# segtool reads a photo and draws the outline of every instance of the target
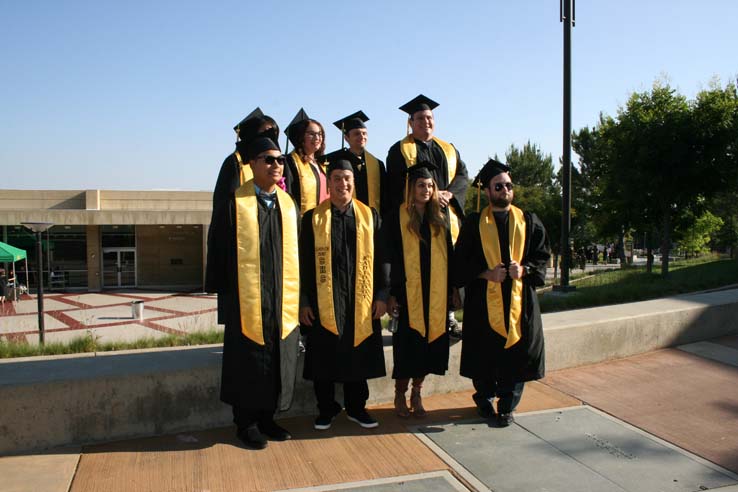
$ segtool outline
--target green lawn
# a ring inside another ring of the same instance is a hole
[[[539,295],[542,312],[548,312],[638,301],[685,293],[717,288],[738,283],[738,260],[720,259],[712,256],[695,259],[678,261],[671,264],[669,276],[664,279],[660,274],[660,266],[656,265],[653,273],[647,273],[644,267],[627,267],[622,269],[603,272],[583,278],[570,284],[576,286],[576,291],[565,294],[549,291]]]

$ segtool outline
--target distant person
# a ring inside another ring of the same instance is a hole
[[[407,123],[411,133],[393,145],[389,150],[386,163],[389,183],[387,198],[389,209],[394,211],[406,198],[406,170],[420,162],[428,162],[434,165],[433,177],[438,187],[439,201],[445,214],[447,214],[452,241],[456,242],[463,217],[466,194],[469,185],[467,169],[460,157],[459,151],[453,145],[442,140],[435,136],[435,123],[433,110],[440,104],[421,94],[399,108],[408,115]],[[452,335],[458,339],[461,335],[461,331],[452,311],[448,312],[448,327]]]
[[[247,448],[264,449],[268,439],[280,441],[291,439],[290,433],[275,423],[274,416],[277,411],[289,409],[293,396],[298,352],[299,267],[298,246],[298,211],[293,199],[276,185],[282,177],[285,160],[277,144],[269,138],[261,137],[250,142],[245,155],[253,177],[238,188],[227,203],[227,213],[218,214],[218,220],[211,225],[215,237],[213,261],[207,267],[218,281],[219,295],[222,301],[225,326],[220,399],[232,407],[237,436]]]
[[[306,355],[303,378],[313,381],[319,414],[314,423],[314,429],[323,430],[330,428],[333,420],[343,408],[335,399],[335,383],[342,383],[347,418],[364,428],[374,428],[380,424],[365,410],[369,392],[367,380],[385,376],[385,367],[380,318],[386,311],[386,302],[389,292],[389,265],[385,264],[381,249],[380,218],[375,210],[353,198],[354,185],[352,165],[348,157],[332,160],[328,168],[329,199],[303,215],[300,242],[301,277],[300,316],[301,328],[306,336]]]
[[[4,269],[0,268],[0,302],[4,303],[7,296],[7,280],[6,273]]]
[[[447,329],[447,314],[451,304],[450,270],[449,265],[453,249],[446,219],[442,211],[430,163],[420,163],[408,169],[408,200],[392,214],[388,214],[386,226],[392,254],[391,281],[391,295],[388,305],[388,312],[397,318],[397,328],[392,337],[393,357],[393,371],[392,376],[395,381],[394,407],[397,415],[404,418],[411,416],[423,417],[427,414],[422,401],[422,387],[425,377],[429,374],[444,375],[448,368],[449,340]],[[407,405],[406,393],[412,379],[412,386],[409,409]]]
[[[341,132],[351,154],[351,160],[354,170],[354,196],[363,203],[373,208],[382,215],[382,198],[386,190],[386,172],[384,163],[378,159],[366,149],[368,138],[368,130],[365,123],[370,119],[361,110],[333,123]]]
[[[325,131],[321,123],[309,117],[301,108],[284,132],[295,149],[287,155],[286,174],[286,190],[295,200],[298,205],[301,214],[317,206],[328,198],[325,170],[320,159],[325,152]]]
[[[465,220],[454,255],[454,270],[457,286],[465,286],[464,325],[460,370],[461,375],[472,379],[476,391],[473,397],[480,415],[488,419],[496,418],[498,425],[507,426],[514,422],[513,413],[521,398],[525,382],[542,378],[545,372],[543,328],[535,288],[544,285],[547,262],[550,256],[546,231],[537,216],[513,206],[513,185],[508,166],[490,158],[475,180],[485,191],[490,203],[482,212],[472,213]],[[496,414],[493,404],[498,397]]]

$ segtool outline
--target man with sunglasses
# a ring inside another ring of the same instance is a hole
[[[291,197],[277,186],[283,174],[285,159],[276,143],[269,138],[260,137],[254,140],[247,146],[246,155],[253,177],[238,188],[227,202],[229,213],[220,214],[219,220],[211,224],[214,236],[219,239],[209,268],[219,277],[225,326],[220,399],[232,407],[239,440],[249,449],[264,449],[268,440],[284,441],[292,438],[290,433],[274,422],[275,412],[289,409],[293,396],[298,353],[299,277],[298,234],[299,216],[298,209]]]
[[[520,400],[525,382],[542,378],[545,372],[543,329],[535,288],[544,285],[547,262],[550,256],[547,234],[543,225],[535,214],[523,211],[512,205],[514,194],[509,166],[490,158],[476,178],[474,185],[484,190],[491,204],[483,210],[469,215],[463,224],[454,254],[455,283],[457,287],[465,287],[464,314],[464,336],[462,342],[461,375],[472,379],[476,392],[473,397],[480,415],[487,419],[494,420],[503,428],[514,422],[513,412]],[[498,397],[496,414],[493,404]]]

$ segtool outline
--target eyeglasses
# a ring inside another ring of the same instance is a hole
[[[276,156],[269,155],[265,156],[262,156],[258,159],[262,159],[266,164],[271,165],[275,163],[276,162],[280,165],[285,165],[286,161],[286,159],[284,155]]]
[[[504,187],[505,188],[509,191],[513,191],[513,183],[511,182],[507,182],[503,183],[496,183],[494,186],[494,190],[497,192],[501,191]]]
[[[307,131],[305,134],[307,137],[313,139],[320,138],[322,139],[324,135],[322,132],[317,132]]]

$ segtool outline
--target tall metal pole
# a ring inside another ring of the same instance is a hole
[[[571,99],[571,29],[574,24],[574,0],[560,0],[560,14],[564,29],[563,83],[563,149],[562,162],[563,170],[561,242],[560,246],[562,258],[561,279],[561,290],[565,291],[572,289],[569,285],[569,277],[571,262],[570,232],[571,224]]]
[[[38,312],[39,340],[40,345],[44,345],[45,341],[44,309],[43,308],[43,267],[42,244],[42,231],[36,232],[37,238],[38,278],[37,302]]]

